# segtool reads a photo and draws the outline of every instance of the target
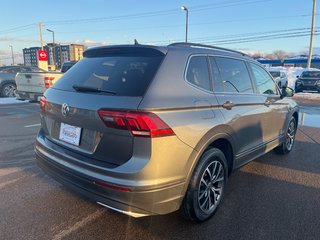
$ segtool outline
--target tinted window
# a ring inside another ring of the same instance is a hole
[[[2,72],[11,73],[17,73],[19,70],[19,68],[8,68],[3,70],[2,71]]]
[[[216,92],[224,92],[224,90],[220,77],[218,68],[215,62],[214,57],[209,57],[210,61],[210,65],[213,81],[213,91]]]
[[[311,78],[320,78],[320,71],[314,72],[308,71],[310,72],[303,72],[301,76],[301,77],[305,77],[308,78],[306,77]]]
[[[158,68],[163,57],[163,55],[150,56],[140,56],[136,53],[131,56],[122,55],[118,56],[114,55],[110,56],[84,58],[66,72],[54,86],[54,88],[71,91],[75,91],[72,86],[75,85],[94,88],[98,88],[103,90],[115,92],[116,95],[125,96],[143,96],[155,73]]]
[[[280,77],[280,72],[274,71],[270,71],[270,74],[273,75],[271,76],[275,78]]]
[[[222,85],[225,92],[232,92],[249,93],[253,93],[252,83],[251,82],[248,71],[244,62],[244,61],[239,60],[235,59],[227,58],[216,57],[216,62],[220,72],[222,80]]]
[[[210,81],[209,74],[208,70],[207,57],[203,56],[195,56],[191,58],[189,62],[186,77],[187,81],[199,87],[207,90],[211,90],[211,86]]]
[[[68,71],[75,63],[76,62],[71,62],[73,63],[70,62],[68,63],[64,63],[61,69],[61,72],[64,73]]]
[[[277,94],[276,85],[273,80],[265,70],[261,67],[255,64],[249,63],[251,64],[249,64],[252,70],[252,72],[256,82],[257,88],[260,94]]]

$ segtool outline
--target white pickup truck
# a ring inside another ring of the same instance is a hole
[[[39,102],[41,97],[42,97],[44,92],[54,84],[64,73],[66,71],[73,66],[76,62],[66,62],[62,67],[61,72],[45,72],[47,71],[39,72],[30,72],[18,73],[15,78],[15,81],[17,86],[16,95],[18,100],[29,100]]]
[[[18,73],[15,78],[16,83],[17,87],[16,94],[18,100],[23,100],[40,101],[40,99],[45,91],[54,84],[54,82],[58,80],[63,74],[64,73],[58,72],[28,72],[26,73]]]

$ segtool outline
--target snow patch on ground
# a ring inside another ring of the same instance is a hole
[[[0,98],[0,104],[17,104],[27,102],[29,101],[22,101],[18,100],[14,97],[10,98]]]
[[[320,100],[320,93],[319,95],[316,91],[315,93],[309,92],[305,92],[301,93],[298,93],[294,94],[294,97],[302,99],[309,99]]]

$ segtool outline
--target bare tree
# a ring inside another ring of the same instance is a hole
[[[266,53],[265,55],[264,53],[264,58],[269,59],[275,59],[275,55],[271,53]]]
[[[286,57],[287,53],[285,51],[279,50],[275,50],[273,53],[273,54],[275,58],[275,59],[280,60],[284,60]]]
[[[263,57],[263,56],[260,52],[256,52],[252,54],[251,53],[251,57],[255,59],[258,59]]]

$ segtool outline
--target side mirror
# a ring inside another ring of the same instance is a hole
[[[299,78],[298,74],[296,77],[297,78]]]
[[[292,97],[294,94],[294,90],[292,88],[288,87],[282,87],[281,90],[281,98],[288,97]]]

